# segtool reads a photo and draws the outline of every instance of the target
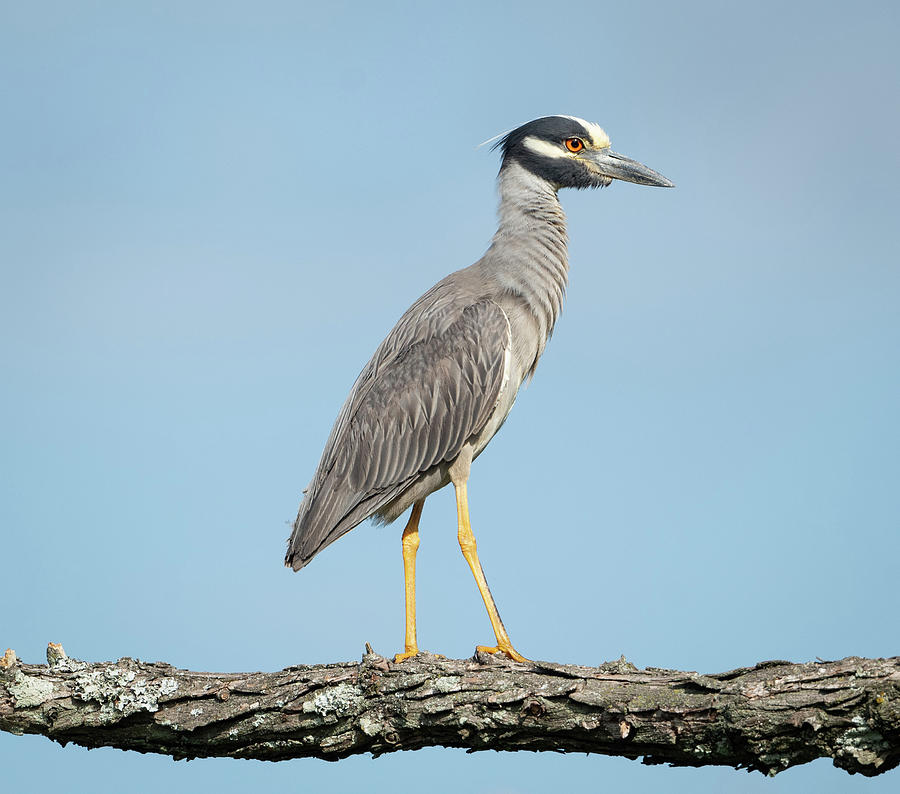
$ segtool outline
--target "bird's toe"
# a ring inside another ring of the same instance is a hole
[[[511,645],[506,644],[502,644],[497,646],[476,646],[476,652],[481,653],[485,653],[491,655],[501,653],[511,660],[528,664],[530,660],[518,653]]]

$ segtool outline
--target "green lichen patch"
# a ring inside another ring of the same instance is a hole
[[[100,705],[100,714],[105,717],[121,717],[144,711],[153,712],[158,711],[160,698],[173,694],[178,688],[178,682],[171,676],[153,680],[139,675],[127,665],[114,664],[86,670],[75,677],[74,693],[77,698],[89,702],[93,701]]]
[[[12,683],[7,684],[7,689],[14,699],[17,708],[31,708],[38,707],[52,696],[54,688],[52,683],[45,680],[27,675],[20,671],[16,671],[15,677]]]

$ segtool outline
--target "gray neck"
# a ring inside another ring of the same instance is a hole
[[[498,292],[504,303],[512,301],[533,317],[540,337],[539,348],[535,353],[539,356],[562,309],[568,270],[565,216],[558,200],[556,186],[534,175],[513,161],[503,166],[498,178],[500,200],[499,207],[499,228],[480,263],[486,278]]]

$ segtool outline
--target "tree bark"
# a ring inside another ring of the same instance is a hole
[[[360,753],[380,754],[431,746],[502,750],[590,752],[681,766],[724,765],[772,774],[823,756],[847,771],[874,777],[900,764],[900,657],[796,664],[775,660],[711,676],[653,668],[639,670],[623,659],[594,668],[539,662],[520,664],[478,653],[470,660],[452,660],[423,654],[398,665],[368,649],[360,662],[291,667],[278,672],[234,674],[196,672],[125,658],[116,662],[88,663],[66,657],[60,645],[50,644],[47,665],[22,664],[10,650],[0,661],[0,730],[41,734],[59,742],[161,753],[176,759],[213,756],[279,760],[309,756],[333,760]]]

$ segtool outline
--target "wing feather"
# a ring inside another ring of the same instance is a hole
[[[296,568],[306,564],[316,553],[397,496],[418,477],[438,465],[454,461],[468,441],[482,431],[496,406],[504,374],[504,358],[510,343],[508,321],[502,309],[491,300],[447,301],[439,292],[428,293],[407,312],[360,375],[336,423],[294,525],[286,562]]]

